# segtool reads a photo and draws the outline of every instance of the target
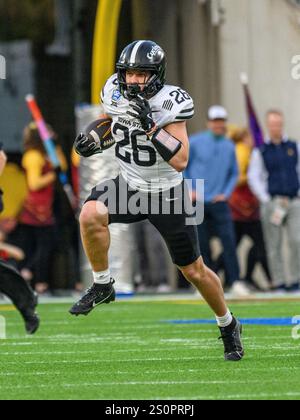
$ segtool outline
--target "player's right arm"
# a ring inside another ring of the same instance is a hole
[[[89,157],[95,154],[101,153],[101,145],[99,149],[99,144],[96,144],[93,138],[89,137],[84,133],[80,133],[76,138],[74,144],[74,148],[77,154],[83,157]],[[116,78],[113,75],[106,83],[104,87],[101,92],[100,96],[104,112],[100,116],[99,114],[99,119],[111,119],[111,117],[107,111],[106,106],[106,92],[110,89],[113,84],[114,86]]]

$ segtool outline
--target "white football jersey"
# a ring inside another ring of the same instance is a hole
[[[118,86],[117,75],[115,74],[108,80],[101,93],[101,98],[106,114],[112,118],[112,132],[116,141],[116,156],[119,162],[121,173],[124,178],[131,188],[145,192],[157,192],[167,190],[180,184],[183,179],[182,173],[179,173],[162,158],[148,138],[139,121],[126,113],[132,110],[129,101],[122,96]],[[169,85],[165,85],[163,89],[157,93],[154,97],[149,100],[152,111],[152,116],[158,127],[162,128],[172,123],[185,121],[192,118],[194,114],[194,106],[192,98],[181,88]]]

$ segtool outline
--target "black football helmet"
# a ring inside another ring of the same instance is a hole
[[[153,41],[143,40],[145,41],[136,41],[127,46],[123,51],[117,64],[118,78],[119,88],[122,95],[127,99],[131,100],[137,97],[137,95],[142,95],[144,98],[149,99],[159,92],[164,86],[166,81],[166,55],[162,48]],[[141,91],[140,86],[136,84],[127,85],[126,80],[126,70],[132,70],[151,71],[151,77],[145,85],[143,91]]]

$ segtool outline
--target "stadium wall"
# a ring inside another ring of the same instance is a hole
[[[267,109],[276,107],[283,110],[287,116],[287,132],[291,136],[300,140],[300,130],[298,122],[298,110],[300,106],[300,81],[291,75],[295,66],[292,62],[293,57],[300,54],[300,8],[293,1],[281,0],[223,0],[223,5],[225,9],[225,19],[220,28],[220,62],[221,100],[235,118],[237,123],[246,124],[246,119],[242,91],[239,87],[239,73],[244,70],[248,73],[252,92],[260,117],[263,118]]]

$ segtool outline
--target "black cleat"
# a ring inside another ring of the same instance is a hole
[[[83,315],[87,316],[94,308],[102,304],[108,304],[111,302],[115,301],[115,290],[113,286],[115,282],[112,278],[109,284],[102,285],[100,284],[94,284],[91,288],[87,290],[86,294],[69,310],[70,314],[76,316]]]
[[[27,334],[32,335],[36,333],[39,328],[40,324],[40,320],[39,317],[35,311],[36,308],[38,304],[38,298],[36,292],[34,295],[34,299],[32,307],[26,309],[21,311],[25,324],[25,326]]]
[[[243,360],[244,355],[244,349],[241,338],[242,332],[242,326],[240,322],[234,318],[232,324],[228,327],[224,328],[220,328],[221,334],[220,340],[223,340],[225,351],[225,361],[231,361],[235,362]]]
[[[32,335],[36,333],[39,328],[40,324],[40,320],[37,314],[33,314],[32,316],[28,317],[25,321],[25,326],[27,334]]]

